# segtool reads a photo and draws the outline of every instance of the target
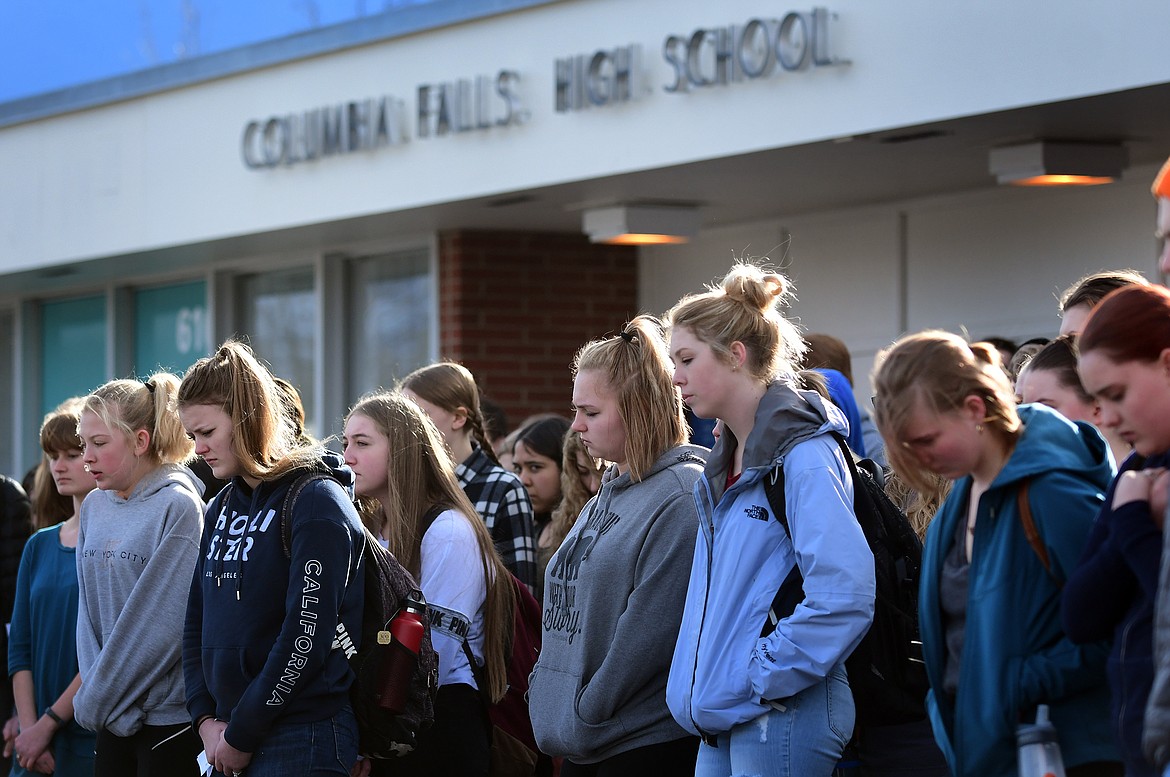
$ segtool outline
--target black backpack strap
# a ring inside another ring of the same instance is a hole
[[[291,522],[289,518],[296,501],[304,489],[314,482],[321,480],[337,480],[330,473],[321,470],[313,469],[300,474],[289,488],[282,503],[280,517],[280,529],[282,546],[285,557],[291,559]]]
[[[769,608],[768,617],[761,631],[761,637],[766,637],[774,631],[780,620],[790,616],[800,602],[804,600],[803,577],[796,564],[782,582]],[[764,475],[764,489],[771,512],[791,540],[791,532],[786,510],[784,491],[785,482],[783,465],[779,464]]]
[[[774,631],[780,620],[790,616],[804,598],[803,577],[798,567],[796,564],[782,582],[770,606],[767,620],[761,631],[761,637],[766,637]],[[784,494],[785,477],[782,464],[778,464],[765,475],[764,489],[772,513],[791,540],[792,538],[789,521],[786,512],[786,500]],[[842,436],[834,432],[832,436],[836,439],[846,462],[847,473],[850,478],[855,490],[859,487],[859,473],[851,451]]]

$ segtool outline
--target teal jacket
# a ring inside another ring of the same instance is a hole
[[[1061,630],[1060,587],[1080,559],[1092,524],[1114,471],[1104,440],[1091,426],[1070,422],[1044,406],[1029,405],[1019,408],[1025,427],[1009,460],[979,502],[969,576],[967,615],[957,694],[953,699],[941,689],[947,652],[939,592],[942,565],[966,516],[971,477],[959,479],[927,532],[921,578],[920,627],[931,690],[926,700],[936,738],[956,777],[1015,777],[1017,773],[1015,736],[1018,723],[1035,719],[1036,704],[1047,703],[1059,734],[1065,766],[1120,759],[1110,730],[1109,693],[1105,673],[1108,642],[1074,645]],[[1032,518],[1049,557],[1051,572],[1047,571],[1026,538],[1017,503],[1018,489],[1027,481]]]

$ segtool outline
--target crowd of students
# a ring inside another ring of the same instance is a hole
[[[719,777],[743,774],[828,776],[849,762],[850,743],[861,741],[860,774],[1016,775],[1016,727],[1047,705],[1070,775],[1159,775],[1170,759],[1170,565],[1163,571],[1163,523],[1170,486],[1170,292],[1129,271],[1082,278],[1061,301],[1062,336],[1014,355],[937,330],[906,335],[877,355],[872,415],[853,400],[849,357],[830,335],[803,336],[781,310],[792,286],[782,275],[742,262],[714,286],[683,298],[660,318],[642,315],[580,348],[572,364],[571,418],[549,413],[492,440],[480,388],[461,364],[437,362],[356,401],[346,416],[338,454],[308,436],[297,394],[240,341],[227,341],[184,374],[112,381],[46,415],[32,509],[37,524],[11,580],[8,657],[13,713],[3,732],[14,775],[195,775],[200,752],[214,775],[357,774],[489,775],[493,733],[483,708],[505,694],[516,597],[525,585],[542,601],[542,650],[529,680],[528,704],[543,775],[616,777],[654,772]],[[874,556],[854,515],[853,482],[840,440],[890,467],[886,486],[924,537],[919,620],[929,690],[917,729],[883,728],[880,760],[859,734],[845,661],[870,628],[875,606]],[[434,722],[409,756],[372,763],[359,759],[349,663],[334,633],[361,633],[360,557],[367,530],[415,576],[429,606],[440,675]],[[768,619],[774,594],[794,572],[803,583],[792,612]],[[691,443],[687,413],[719,421],[712,449]],[[769,486],[782,464],[784,521],[770,514]],[[1170,172],[1162,171],[1154,191],[1170,228]],[[289,489],[309,470],[326,473],[289,499]],[[27,505],[4,524],[30,529]],[[210,471],[201,479],[186,466],[195,457]],[[21,503],[5,482],[5,510]]]

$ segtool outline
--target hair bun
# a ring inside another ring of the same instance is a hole
[[[757,266],[749,264],[740,264],[733,268],[724,279],[722,286],[724,292],[728,298],[762,311],[769,310],[788,293],[788,284],[783,276],[773,273],[766,273]]]

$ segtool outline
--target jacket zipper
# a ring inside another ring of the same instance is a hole
[[[700,621],[700,627],[697,635],[690,690],[688,697],[688,712],[694,729],[705,738],[707,734],[698,725],[694,718],[694,690],[696,682],[698,660],[705,623],[705,619],[711,584],[711,574],[713,565],[714,533],[715,529],[713,520],[714,508],[709,485],[703,478],[705,500],[710,509],[703,511],[706,522],[706,527],[709,531],[707,555],[707,565],[705,583],[704,601]]]

